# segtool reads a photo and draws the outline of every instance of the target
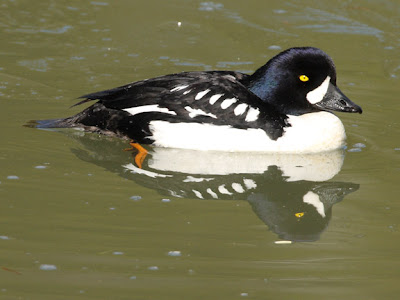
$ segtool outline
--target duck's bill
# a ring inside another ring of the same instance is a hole
[[[324,110],[333,111],[343,112],[356,113],[362,113],[362,108],[354,103],[341,92],[339,88],[330,83],[327,91],[323,99],[319,102],[314,104],[316,106],[320,109]]]

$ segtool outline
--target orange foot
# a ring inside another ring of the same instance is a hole
[[[149,152],[138,143],[132,141],[130,142],[131,148],[124,149],[124,151],[132,151],[136,149],[137,150],[137,154],[135,156],[134,160],[136,164],[139,168],[142,168],[142,164],[144,160],[148,153]]]

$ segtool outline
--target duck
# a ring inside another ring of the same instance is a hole
[[[338,88],[336,70],[333,60],[323,51],[314,47],[293,47],[279,53],[250,75],[234,71],[197,71],[176,73],[138,81],[114,88],[84,95],[78,98],[84,99],[73,106],[80,105],[96,99],[95,103],[73,116],[66,118],[34,121],[34,128],[72,128],[130,139],[132,145],[150,145],[162,147],[209,151],[248,152],[310,153],[330,151],[344,147],[346,138],[344,125],[334,113],[338,112],[355,113],[362,113],[361,107],[354,103]]]

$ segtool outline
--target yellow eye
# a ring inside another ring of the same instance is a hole
[[[309,81],[309,77],[305,75],[300,75],[299,78],[302,82],[306,82]]]

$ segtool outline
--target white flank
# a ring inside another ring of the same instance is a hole
[[[246,116],[245,121],[249,122],[253,122],[253,121],[257,120],[258,116],[260,112],[258,108],[256,108],[250,107],[248,111]]]
[[[230,99],[226,99],[222,101],[221,106],[222,109],[226,109],[227,108],[236,102],[237,102],[237,99],[235,98],[228,98]]]
[[[172,92],[179,91],[187,88],[189,85],[181,85],[179,86],[178,86],[170,90]]]
[[[132,115],[134,115],[147,112],[158,112],[165,113],[173,115],[177,115],[175,111],[172,111],[167,108],[162,108],[157,104],[153,104],[155,105],[149,105],[134,107],[124,109],[122,110],[126,111]]]
[[[346,137],[343,124],[334,114],[327,112],[318,112],[295,116],[288,116],[288,122],[292,125],[284,129],[283,135],[276,140],[271,140],[264,130],[255,128],[243,129],[234,128],[228,125],[220,125],[193,123],[171,123],[166,121],[156,120],[150,122],[150,129],[153,135],[148,137],[154,140],[154,145],[162,147],[188,149],[244,152],[248,151],[261,152],[300,153],[316,153],[338,149],[344,146],[345,137]]]
[[[212,96],[211,96],[209,100],[209,102],[211,105],[215,104],[216,101],[224,95],[222,94],[216,94]]]
[[[217,117],[217,116],[211,113],[207,113],[200,109],[194,109],[188,106],[186,106],[185,109],[186,110],[189,112],[189,117],[193,118],[200,115],[203,116],[208,116],[216,119]]]
[[[234,110],[234,114],[237,116],[242,115],[246,110],[248,106],[248,105],[244,103],[240,103],[242,104],[237,105],[235,109]]]
[[[204,198],[200,192],[196,190],[192,190],[193,192],[196,196],[197,197],[201,199],[205,199]]]
[[[309,191],[308,193],[303,196],[303,202],[311,205],[315,207],[317,211],[321,216],[325,218],[325,213],[324,206],[323,202],[321,202],[319,197],[316,193]]]
[[[212,198],[217,199],[218,199],[218,195],[209,188],[205,191],[208,191],[206,192],[212,196]]]
[[[191,89],[185,91],[184,90],[183,95],[185,95],[191,92]]]
[[[312,104],[315,104],[321,101],[324,97],[328,89],[330,81],[330,76],[327,76],[320,86],[311,91],[307,93],[306,97],[308,101]]]
[[[254,180],[250,179],[243,179],[243,183],[244,181],[245,186],[248,190],[253,189],[255,189],[257,186],[256,182]]]
[[[222,194],[231,195],[233,194],[227,190],[225,186],[226,185],[221,185],[218,187],[218,191]]]
[[[237,183],[232,183],[232,189],[238,193],[244,193],[245,191],[242,186],[241,184]]]
[[[201,92],[200,92],[195,96],[195,100],[199,100],[203,97],[209,92],[211,91],[208,89],[206,90],[205,90]]]

